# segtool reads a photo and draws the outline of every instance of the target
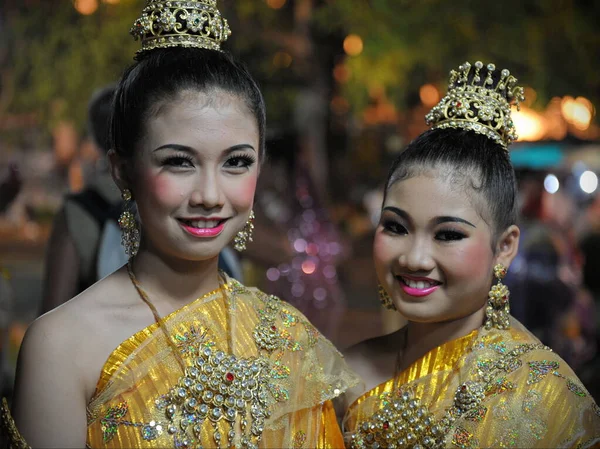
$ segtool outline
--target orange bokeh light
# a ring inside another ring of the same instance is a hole
[[[75,9],[82,15],[88,15],[92,14],[97,10],[98,6],[98,0],[74,0],[73,4]]]
[[[286,1],[287,0],[266,0],[267,5],[271,8],[274,9],[278,9],[282,8],[285,5]]]
[[[426,84],[421,87],[419,91],[420,98],[423,104],[428,107],[432,107],[437,104],[440,99],[440,94],[438,90],[434,85],[430,84]]]
[[[356,56],[363,52],[363,41],[361,37],[355,34],[350,34],[344,39],[343,46],[344,50],[348,55],[352,56]]]

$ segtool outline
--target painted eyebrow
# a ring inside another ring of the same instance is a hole
[[[194,154],[196,151],[191,147],[183,145],[177,144],[165,144],[153,150],[154,152],[165,149],[172,149],[189,153]],[[225,149],[225,153],[229,154],[235,151],[245,149],[250,149],[256,153],[256,149],[251,145],[249,144],[237,144]]]
[[[433,221],[436,225],[441,223],[456,222],[466,224],[475,228],[477,227],[470,222],[461,218],[452,216],[438,216],[440,217],[435,217]],[[404,219],[410,221],[410,218],[407,212],[399,208],[392,206],[387,206],[382,210],[392,212]]]

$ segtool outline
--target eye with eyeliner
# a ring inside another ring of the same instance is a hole
[[[461,240],[467,237],[467,236],[464,232],[457,229],[451,228],[447,228],[436,231],[435,238],[438,240],[446,242],[457,241]]]
[[[243,169],[248,168],[253,165],[256,161],[256,157],[252,154],[248,153],[249,154],[238,154],[228,157],[225,163],[225,167],[231,169]]]
[[[390,233],[400,235],[404,235],[408,233],[406,227],[401,224],[397,221],[392,219],[383,219],[382,221],[382,225],[385,231],[389,232]]]
[[[193,158],[189,155],[185,153],[174,154],[169,156],[165,158],[161,161],[161,165],[172,168],[186,168],[193,167]]]

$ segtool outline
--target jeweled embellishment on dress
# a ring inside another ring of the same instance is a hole
[[[391,449],[429,447],[434,447],[443,443],[443,434],[441,426],[437,424],[427,408],[421,405],[419,399],[413,397],[412,392],[399,390],[395,394],[387,393],[381,397],[387,405],[374,414],[370,419],[361,423],[351,438],[350,444],[352,448],[359,449],[386,448]]]
[[[265,419],[270,416],[270,405],[275,401],[270,390],[269,379],[271,368],[268,361],[263,359],[242,359],[205,346],[187,369],[176,387],[172,388],[169,394],[164,396],[159,408],[163,409],[168,421],[167,432],[173,436],[176,443],[183,447],[199,443],[204,422],[208,420],[213,423],[215,443],[219,446],[227,439],[227,447],[232,444],[236,436],[234,423],[239,422],[242,433],[241,438],[241,448],[256,448],[263,432]],[[221,434],[217,424],[221,421],[229,422],[229,431],[225,436]]]

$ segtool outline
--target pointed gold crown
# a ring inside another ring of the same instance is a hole
[[[216,0],[176,1],[148,0],[141,17],[136,20],[130,32],[136,40],[140,39],[143,47],[135,54],[138,56],[146,51],[158,48],[177,47],[192,47],[219,50],[222,42],[226,41],[231,33],[227,20],[222,17],[218,9]]]
[[[516,104],[517,110],[524,99],[523,88],[516,85],[517,79],[506,69],[501,70],[498,77],[495,65],[490,63],[484,68],[483,63],[478,61],[472,66],[467,62],[458,67],[458,71],[450,70],[449,86],[447,95],[425,116],[426,123],[434,128],[458,128],[467,129],[485,135],[500,144],[506,149],[517,137],[515,127],[511,117],[511,105]]]

